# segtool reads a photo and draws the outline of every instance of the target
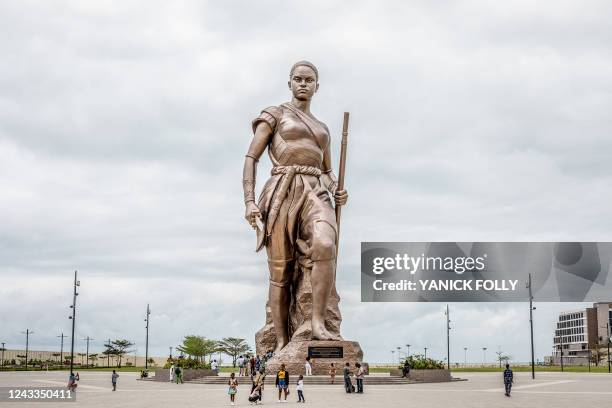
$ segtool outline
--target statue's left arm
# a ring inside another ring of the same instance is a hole
[[[336,204],[341,206],[347,203],[348,198],[348,194],[346,189],[340,190],[337,189],[338,185],[337,183],[337,179],[332,169],[330,147],[329,144],[325,150],[323,160],[321,180],[323,184],[334,197],[334,198]]]

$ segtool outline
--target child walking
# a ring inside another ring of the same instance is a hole
[[[296,402],[301,403],[299,402],[305,403],[305,401],[303,393],[303,375],[300,375],[298,379],[296,388],[298,396],[298,401]]]
[[[236,405],[235,404],[235,396],[237,392],[238,381],[235,377],[235,373],[231,372],[230,377],[228,384],[229,388],[228,389],[228,393],[230,397],[230,401],[232,406]]]

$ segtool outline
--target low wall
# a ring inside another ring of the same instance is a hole
[[[183,380],[186,381],[208,376],[215,376],[219,375],[212,370],[208,369],[181,369],[183,374]],[[164,381],[168,382],[170,379],[170,369],[161,369],[159,368],[155,370],[155,375],[153,379],[156,381]]]
[[[449,370],[445,369],[411,369],[408,376],[410,380],[426,382],[444,382],[451,381],[451,375]],[[390,376],[402,376],[402,369],[390,369]]]

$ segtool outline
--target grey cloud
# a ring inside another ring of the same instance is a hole
[[[552,7],[542,3],[430,2],[340,2],[120,2],[82,3],[6,2],[0,6],[0,50],[6,63],[0,66],[0,266],[3,300],[0,310],[15,310],[12,315],[0,314],[1,335],[17,346],[25,323],[47,333],[62,331],[72,269],[80,269],[83,283],[97,288],[83,292],[83,336],[143,338],[139,320],[146,302],[154,304],[154,351],[164,353],[185,334],[251,336],[262,323],[267,276],[265,254],[255,254],[253,231],[244,223],[241,186],[242,161],[251,136],[250,121],[262,108],[288,100],[287,71],[295,60],[306,58],[319,65],[322,83],[312,110],[331,127],[334,160],[338,155],[342,111],[351,111],[347,185],[351,197],[343,215],[338,276],[345,337],[361,340],[369,361],[386,361],[392,348],[406,341],[423,344],[441,336],[440,305],[363,305],[359,303],[359,242],[364,241],[607,240],[610,231],[608,154],[610,147],[611,57],[608,51],[610,7],[606,2],[561,2]],[[520,360],[526,360],[524,305],[457,305],[456,347],[487,335]],[[571,305],[549,305],[536,328],[539,357],[550,352],[553,314]],[[265,157],[260,164],[258,186],[262,186],[270,166]],[[33,344],[55,345],[52,334],[39,335]],[[390,316],[402,316],[400,325]],[[44,307],[46,320],[38,316]]]

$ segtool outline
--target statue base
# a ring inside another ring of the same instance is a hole
[[[342,377],[342,370],[347,362],[350,364],[351,372],[355,372],[355,363],[361,363],[367,374],[368,368],[368,364],[362,362],[363,356],[363,352],[358,342],[348,341],[342,340],[338,341],[328,340],[330,341],[307,340],[305,341],[292,341],[286,345],[283,349],[266,362],[266,373],[275,375],[283,363],[291,376],[305,375],[305,368],[306,358],[310,356],[311,358],[312,375],[329,375],[329,371],[331,363],[335,364],[337,376]]]

